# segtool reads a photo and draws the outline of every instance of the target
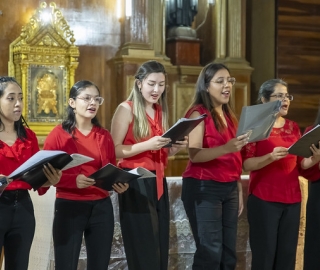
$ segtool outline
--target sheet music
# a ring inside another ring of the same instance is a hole
[[[88,162],[94,160],[93,158],[79,154],[71,154],[71,158],[72,156],[73,160],[60,170],[63,170],[61,171],[69,169],[73,167],[75,167]]]
[[[156,177],[156,175],[148,170],[142,167],[138,167],[136,168],[129,171],[127,171],[133,174],[140,175],[139,179],[140,178],[143,178]]]
[[[12,178],[11,177],[20,173],[27,169],[33,165],[44,159],[55,156],[60,154],[64,154],[65,153],[64,151],[46,150],[42,150],[38,152],[31,157],[19,167],[8,176],[8,178]]]

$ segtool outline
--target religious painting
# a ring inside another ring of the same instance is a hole
[[[10,52],[8,70],[9,75],[15,77],[21,85],[24,98],[23,115],[28,125],[36,134],[40,143],[44,141],[44,139],[55,126],[64,120],[67,106],[67,99],[70,87],[74,84],[75,75],[75,71],[78,65],[79,49],[75,44],[75,40],[73,32],[59,9],[53,1],[48,5],[43,1],[34,13],[27,24],[22,27],[21,34],[14,41],[10,43]]]
[[[66,88],[67,84],[66,79],[67,76],[65,68],[56,66],[29,65],[28,77],[28,101],[27,105],[28,107],[27,111],[28,117],[27,117],[29,122],[58,122],[63,120],[67,102],[66,97],[67,90]]]

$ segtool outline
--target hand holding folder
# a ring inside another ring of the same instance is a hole
[[[65,170],[82,164],[93,160],[92,158],[79,154],[74,154],[70,155],[64,151],[42,150],[34,155],[25,162],[7,177],[15,180],[17,179],[25,181],[31,185],[34,190],[36,190],[48,181],[43,171],[43,165],[50,163],[55,169]]]
[[[178,141],[183,141],[185,136],[187,136],[206,116],[207,118],[207,114],[203,114],[196,118],[182,118],[178,120],[175,124],[162,135],[162,137],[166,138],[170,138],[171,140],[170,144],[165,146],[166,147],[171,147],[171,145],[176,143]]]
[[[254,142],[266,139],[270,136],[271,131],[275,122],[277,114],[278,114],[281,106],[281,101],[277,99],[277,101],[261,104],[243,107],[242,110],[236,137],[244,134],[248,134],[249,138],[248,142]]]
[[[93,179],[97,182],[93,185],[98,187],[109,191],[113,189],[112,185],[116,183],[127,183],[134,179],[143,178],[155,177],[155,174],[144,168],[140,167],[133,169],[129,171],[126,171],[113,165],[113,164],[109,163],[96,172],[92,174],[88,177]]]
[[[1,177],[0,180],[0,197],[1,195],[5,189],[8,185],[9,183],[7,177]]]
[[[310,148],[313,143],[317,148],[319,148],[320,134],[320,125],[318,125],[305,134],[295,143],[288,148],[288,152],[291,154],[307,158],[312,156],[313,154]]]

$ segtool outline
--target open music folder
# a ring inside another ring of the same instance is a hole
[[[171,140],[170,144],[169,144],[164,147],[172,147],[170,146],[178,141],[183,141],[185,136],[187,136],[206,116],[207,118],[207,114],[203,114],[196,118],[181,118],[170,128],[161,136],[165,138],[170,138]]]
[[[275,122],[277,114],[279,113],[281,105],[281,101],[277,99],[277,101],[261,104],[249,106],[243,106],[241,114],[240,119],[236,136],[239,136],[245,134],[249,135],[249,142],[254,142],[266,139],[270,136],[271,131]]]
[[[47,150],[41,150],[36,153],[9,175],[8,178],[15,180],[17,179],[25,181],[31,185],[34,190],[36,190],[44,184],[48,180],[43,171],[43,166],[49,163],[56,169],[65,170],[83,164],[94,159],[80,154],[69,154],[63,151]]]
[[[312,156],[312,150],[311,152],[310,147],[313,143],[317,148],[319,148],[320,134],[320,125],[317,125],[312,129],[308,132],[303,135],[299,140],[288,148],[288,152],[291,154],[307,158]]]
[[[87,177],[93,179],[97,182],[93,185],[98,187],[109,191],[113,190],[112,185],[116,183],[127,183],[134,179],[143,178],[155,177],[156,175],[148,170],[144,168],[140,167],[127,171],[117,167],[114,165],[110,163],[109,163],[103,167],[96,172]]]

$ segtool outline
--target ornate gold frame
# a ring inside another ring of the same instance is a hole
[[[22,29],[20,36],[10,44],[9,72],[9,76],[14,76],[21,85],[24,98],[24,104],[23,115],[31,129],[39,136],[46,136],[52,129],[55,126],[63,120],[66,107],[70,87],[74,84],[74,79],[75,71],[78,65],[79,49],[74,44],[75,40],[74,35],[65,19],[60,11],[52,1],[48,6],[45,2],[42,2],[29,21]]]

